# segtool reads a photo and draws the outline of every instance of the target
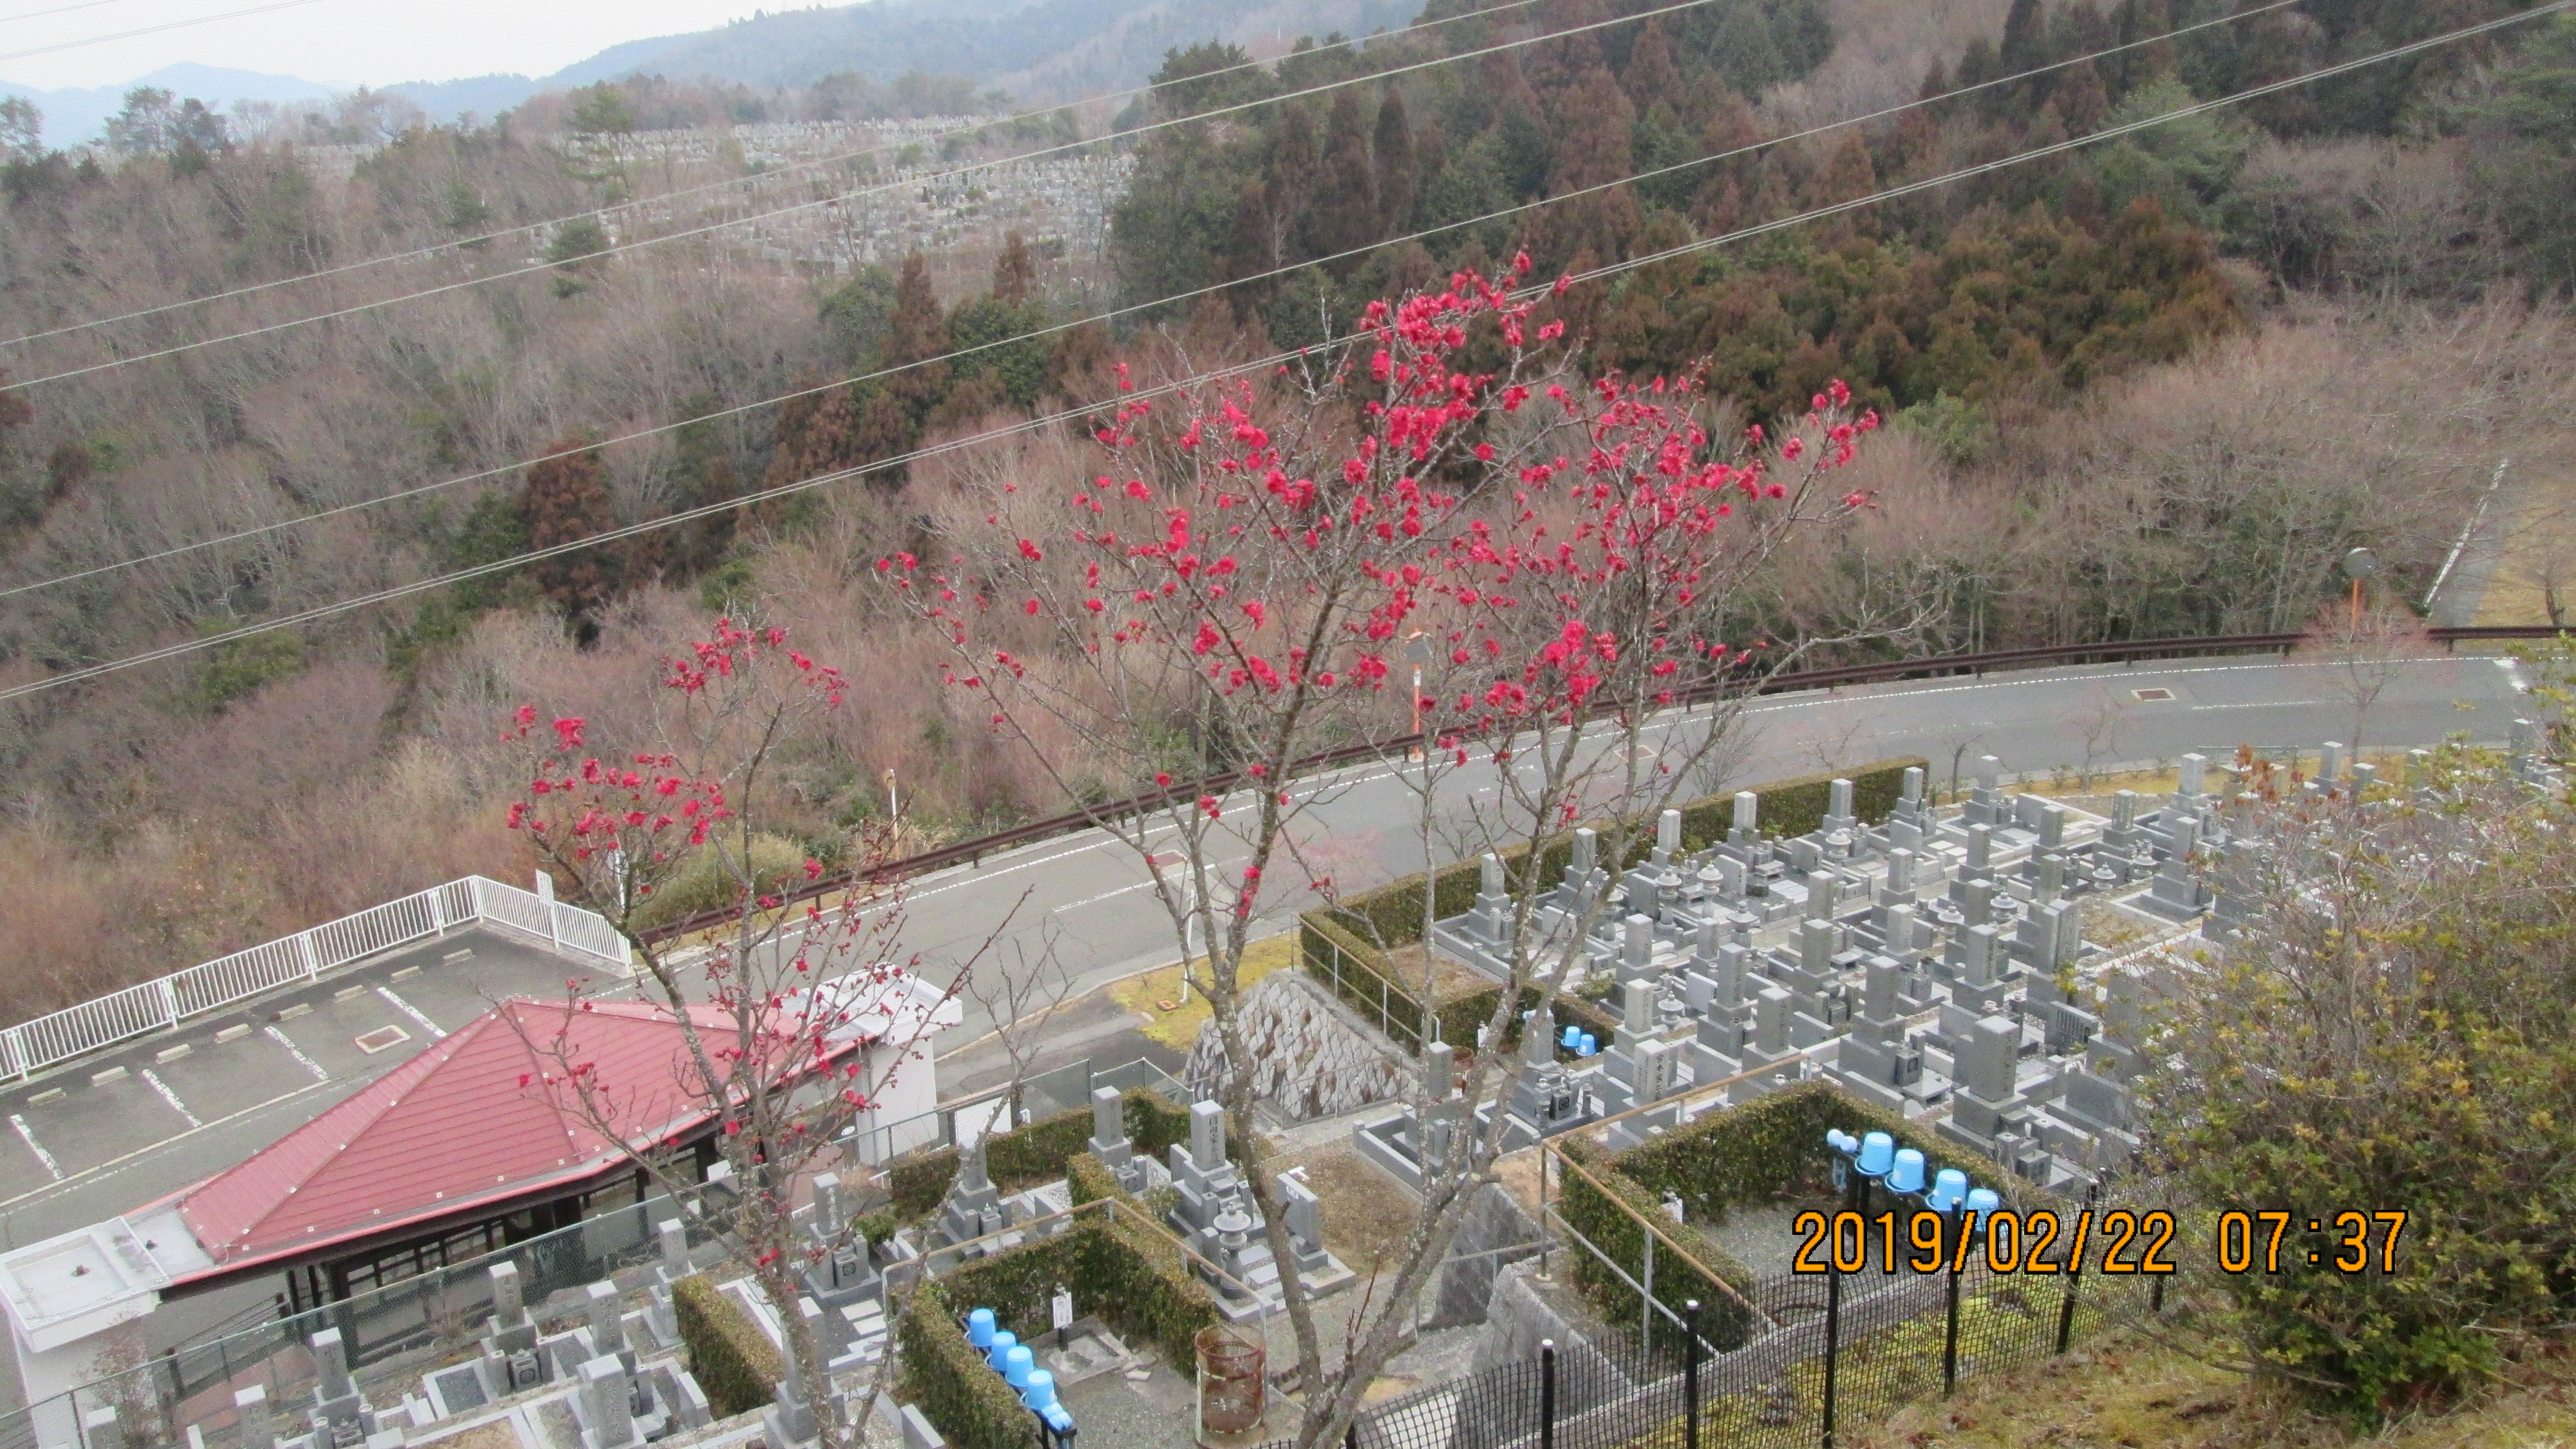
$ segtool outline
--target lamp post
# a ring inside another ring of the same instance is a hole
[[[2357,636],[2359,628],[2363,581],[2379,572],[2379,563],[2374,552],[2366,547],[2358,547],[2349,551],[2341,562],[2341,570],[2351,582],[2350,629]]]

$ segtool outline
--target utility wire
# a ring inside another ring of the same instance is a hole
[[[1125,140],[1180,125],[1197,123],[1396,77],[1708,5],[1714,0],[1675,0],[1657,8],[1307,87],[1300,90],[1150,122],[1085,141],[1068,142],[1009,157],[970,163],[926,176],[911,177],[607,247],[565,262],[582,262],[718,232],[891,191],[912,189],[926,182],[968,175],[1105,143]],[[287,320],[154,349],[11,383],[19,391],[198,350],[209,346],[263,336],[526,275],[554,271],[562,264],[541,261]],[[314,3],[310,0],[283,0],[290,4]]]
[[[271,3],[228,12],[160,23],[82,39],[49,44],[0,54],[0,62],[48,54],[183,28],[241,18],[318,3],[318,0],[275,0]],[[33,18],[21,16],[14,19]],[[34,12],[40,14],[58,12]]]
[[[841,378],[676,421],[646,427],[577,448],[567,448],[204,540],[1,589],[0,599],[179,556],[505,474],[600,447],[613,446],[712,421],[1016,344],[1050,337],[1095,322],[1105,322],[1279,278],[1307,268],[1358,258],[1384,248],[1502,220],[1540,207],[1581,198],[1858,125],[1998,87],[2295,4],[2301,0],[2276,0],[2266,5],[1909,102],[1567,192],[1352,248],[1335,254],[949,351],[934,357]]]
[[[648,520],[497,560],[0,689],[1,702],[281,629],[294,627],[503,572],[576,551],[637,536],[1048,427],[1096,410],[1087,406],[1055,413]],[[1692,252],[1708,250],[1954,182],[1991,174],[2024,162],[2042,159],[2456,42],[2576,7],[2576,0],[2554,2],[2216,98],[1993,160],[1588,271],[1574,280],[1598,280]],[[1172,395],[1219,378],[1283,366],[1324,349],[1293,349],[1120,395],[1130,401]],[[1515,300],[1533,300],[1551,293],[1556,283],[1525,287],[1512,294]],[[1349,345],[1346,337],[1324,345],[1327,349]]]
[[[0,17],[0,24],[11,23],[31,19],[95,8],[121,2],[121,0],[79,0],[75,3]]]
[[[734,177],[399,252],[378,255],[325,268],[2,339],[0,347],[13,346],[347,274],[397,262],[424,259],[451,251],[479,248],[510,237],[537,232],[583,216],[595,216],[667,204],[704,193],[772,181],[807,170],[864,159],[874,160],[915,142],[892,143],[790,163],[749,175]],[[1105,104],[1147,95],[1166,88],[1203,83],[1271,65],[1270,61],[1248,60],[1201,73],[1077,100],[1061,106],[1015,113],[1009,120],[1015,121],[1081,106]],[[1503,0],[1492,7],[1418,23],[1393,38],[1407,38],[1459,21],[1484,18],[1542,3],[1538,0]],[[990,122],[925,133],[918,142],[939,142],[985,130]],[[901,183],[911,185],[943,178],[948,172],[936,172]],[[86,0],[68,10],[120,0]],[[39,11],[10,20],[58,12]]]

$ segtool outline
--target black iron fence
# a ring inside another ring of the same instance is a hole
[[[1785,1275],[1757,1282],[1750,1299],[1767,1323],[1733,1352],[1717,1353],[1699,1332],[1694,1313],[1627,1307],[1671,1318],[1652,1344],[1622,1328],[1613,1343],[1548,1345],[1538,1354],[1364,1409],[1342,1442],[1357,1449],[1832,1449],[1840,1427],[1876,1421],[1907,1404],[1942,1398],[1964,1381],[2029,1369],[2112,1327],[2163,1313],[2166,1276],[2100,1272],[2100,1244],[2087,1250],[2088,1270],[2068,1273],[2065,1248],[2003,1274],[1991,1269],[1976,1238],[1956,1271],[1918,1272],[1905,1260],[1913,1250],[1900,1236],[1896,1272],[1869,1250],[1857,1272]],[[1579,1240],[1557,1251],[1585,1251]],[[1604,1304],[1615,1320],[1622,1305]]]

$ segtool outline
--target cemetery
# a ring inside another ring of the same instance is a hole
[[[1526,1443],[1541,1412],[1556,1444],[1633,1445],[1687,1414],[1730,1442],[1810,1443],[1817,1423],[1942,1391],[1959,1376],[2043,1358],[2107,1323],[2161,1308],[2161,1286],[2063,1276],[2042,1288],[1985,1270],[1809,1279],[1785,1272],[1795,1208],[1871,1203],[1975,1214],[2123,1201],[2147,1019],[2173,951],[2224,945],[2244,917],[2226,892],[2264,849],[2250,764],[2184,756],[2169,791],[2089,797],[2101,810],[2008,787],[1999,759],[1982,758],[1956,804],[1937,806],[1916,758],[1665,809],[1626,859],[1586,827],[1542,847],[1539,899],[1515,902],[1507,860],[1491,854],[1306,913],[1299,965],[1263,986],[1280,1021],[1252,1134],[1190,1088],[1092,1087],[1087,1106],[874,1162],[854,1135],[840,1167],[797,1185],[791,1292],[773,1297],[720,1243],[739,1198],[721,1171],[692,1197],[638,1201],[651,1230],[585,1280],[528,1290],[543,1253],[502,1251],[446,1271],[471,1320],[429,1355],[360,1366],[353,1299],[309,1312],[289,1349],[157,1418],[95,1395],[61,1443],[104,1449],[184,1442],[192,1449],[612,1449],[817,1443],[816,1407],[870,1414],[869,1443],[1000,1448],[1032,1442],[1255,1445],[1285,1440],[1300,1413],[1281,1314],[1290,1275],[1339,1322],[1375,1287],[1335,1229],[1336,1201],[1281,1165],[1298,1151],[1341,1145],[1411,1195],[1473,1134],[1497,1132],[1513,1169],[1483,1188],[1417,1316],[1421,1387],[1371,1404],[1356,1443]],[[107,1282],[147,1279],[168,1254],[123,1221],[6,1266],[22,1360],[90,1324],[59,1314],[41,1343],[25,1327],[41,1275],[76,1258]],[[2289,792],[2322,809],[2390,796],[2375,767],[2328,743]],[[1418,1002],[1388,955],[1417,945],[1464,969],[1469,990]],[[1536,950],[1553,1005],[1525,993],[1518,1032],[1480,1041],[1513,967]],[[1466,1052],[1505,1052],[1522,1068],[1508,1091],[1472,1101],[1458,1087]],[[787,1314],[813,1327],[828,1381],[813,1393],[787,1347]],[[2564,787],[2519,731],[2508,767],[2537,791]],[[1288,1252],[1276,1252],[1250,1172],[1274,1176]],[[1313,1087],[1316,1073],[1376,1083],[1357,1100]]]

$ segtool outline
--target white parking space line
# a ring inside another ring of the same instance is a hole
[[[191,1128],[201,1127],[203,1123],[190,1111],[182,1099],[153,1070],[145,1069],[138,1074],[175,1111],[186,1121]]]
[[[423,1027],[433,1039],[442,1039],[449,1034],[437,1025],[431,1018],[386,986],[379,985],[375,989],[376,993],[392,1006],[408,1015]]]
[[[39,1141],[21,1115],[12,1114],[10,1118],[11,1125],[53,1179],[58,1182],[62,1180],[63,1174],[56,1159]]]
[[[305,1053],[277,1026],[271,1025],[264,1028],[264,1034],[283,1047],[319,1081],[329,1081],[329,1073]]]

